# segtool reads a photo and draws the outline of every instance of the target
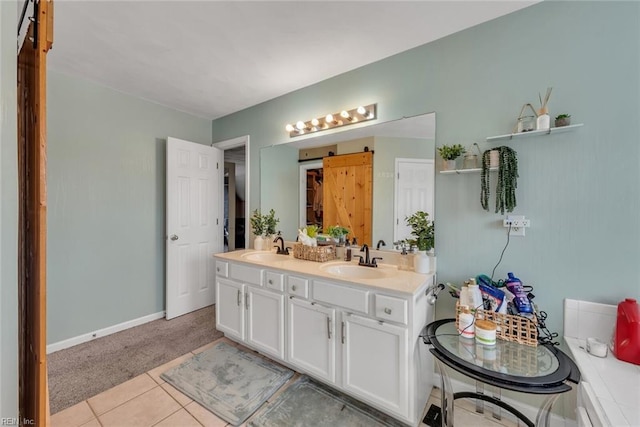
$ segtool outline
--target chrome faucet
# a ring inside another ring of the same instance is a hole
[[[386,246],[386,242],[385,244],[384,240],[379,240],[376,247],[377,251],[378,249],[379,251],[381,246]]]
[[[360,252],[365,252],[364,261],[362,256],[358,255],[355,255],[360,258],[358,265],[362,266],[371,267],[377,267],[377,260],[381,260],[384,258],[380,257],[375,257],[372,259],[370,259],[370,255],[369,248],[367,244],[363,244],[360,250]]]
[[[273,246],[277,248],[277,254],[288,255],[289,255],[289,247],[285,248],[283,239],[281,236],[277,236],[274,240],[273,242],[275,243],[279,241],[280,241],[280,246],[276,245]]]

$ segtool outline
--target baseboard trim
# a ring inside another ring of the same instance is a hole
[[[165,311],[162,311],[145,316],[108,327],[92,332],[84,334],[61,341],[47,345],[47,354],[49,354],[61,350],[99,338],[137,326],[165,317]]]
[[[503,396],[502,400],[515,408],[529,418],[530,420],[535,421],[538,410],[538,408],[527,404],[520,401]],[[577,427],[576,421],[559,415],[552,412],[550,419],[550,424],[554,426]],[[472,384],[466,383],[462,381],[451,378],[450,379],[452,386],[455,392],[464,391],[469,391],[474,392],[475,388]],[[434,375],[434,387],[440,387],[441,382],[440,375],[437,371]],[[515,420],[514,416],[503,410],[502,412],[503,416],[507,414],[508,417],[514,417],[511,419]]]

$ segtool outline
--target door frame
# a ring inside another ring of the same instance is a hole
[[[250,217],[250,143],[250,136],[248,135],[238,137],[213,143],[211,145],[224,151],[234,148],[244,146],[245,150],[245,242],[244,247],[249,248],[249,237],[250,223],[249,225]],[[222,203],[224,203],[224,179],[221,185]]]
[[[47,314],[46,310],[47,290],[47,166],[47,55],[53,44],[53,25],[54,19],[53,0],[42,0],[31,2],[25,2],[18,23],[18,30],[26,29],[25,38],[18,40],[16,79],[17,106],[17,200],[18,228],[15,232],[17,237],[17,257],[18,351],[16,355],[18,359],[16,394],[18,398],[18,424],[50,425],[50,416],[46,346]]]
[[[307,190],[306,185],[307,175],[307,171],[311,169],[321,169],[323,165],[322,159],[317,161],[312,161],[305,163],[299,165],[299,228],[303,228],[306,227],[306,206]]]

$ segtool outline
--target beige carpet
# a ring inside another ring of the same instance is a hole
[[[161,319],[63,350],[48,355],[48,369],[51,413],[54,414],[176,358],[220,338],[223,334],[215,329],[215,306],[210,306],[171,320]]]

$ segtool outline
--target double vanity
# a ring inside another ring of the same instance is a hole
[[[268,252],[241,250],[214,255],[216,268],[216,327],[228,337],[292,368],[358,399],[410,425],[418,425],[433,385],[433,360],[419,336],[425,325],[434,320],[434,306],[428,304],[428,295],[434,282],[434,274],[418,274],[411,271],[398,270],[396,266],[381,264],[376,268],[358,266],[357,262],[334,261],[319,263]]]

